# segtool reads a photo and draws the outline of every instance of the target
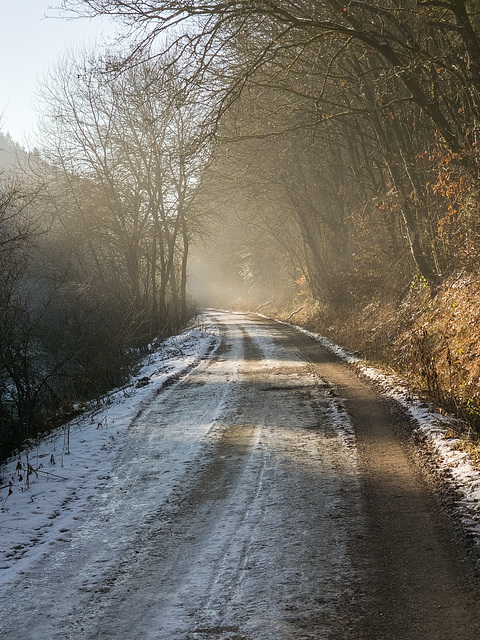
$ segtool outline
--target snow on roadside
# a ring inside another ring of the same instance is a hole
[[[116,455],[122,444],[122,439],[135,418],[165,384],[173,381],[193,368],[220,344],[219,326],[208,315],[199,317],[185,332],[164,341],[142,361],[136,373],[125,386],[110,393],[94,407],[49,435],[34,442],[0,467],[0,585],[11,580],[12,574],[24,571],[29,563],[50,544],[58,539],[58,527],[52,527],[54,519],[57,525],[67,511],[69,521],[78,519],[78,512],[95,491],[99,490],[107,477]]]
[[[385,394],[395,399],[407,412],[415,422],[417,433],[423,438],[435,457],[439,470],[446,478],[452,488],[460,494],[461,498],[458,506],[464,525],[475,537],[476,543],[480,545],[480,472],[475,466],[470,455],[457,449],[458,439],[447,437],[448,432],[454,427],[457,421],[454,417],[442,414],[411,393],[397,376],[387,375],[368,365],[358,356],[348,352],[325,337],[296,325],[288,325],[320,342],[322,346],[345,361],[356,366],[361,373],[381,386]]]

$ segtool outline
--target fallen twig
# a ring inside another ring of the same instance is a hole
[[[49,472],[41,470],[36,470],[36,473],[40,473],[60,479],[64,480],[68,480],[68,478]]]
[[[272,303],[272,300],[269,301],[264,303],[257,308],[255,312],[257,313],[258,312],[263,308],[268,305]]]
[[[287,321],[302,310],[304,307],[304,305],[303,305],[296,310],[291,313],[285,320],[286,321]]]

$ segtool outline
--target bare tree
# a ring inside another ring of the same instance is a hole
[[[163,68],[144,62],[121,75],[99,71],[96,64],[76,60],[58,70],[44,90],[50,145],[47,154],[50,164],[63,174],[63,183],[68,185],[74,207],[86,223],[86,243],[97,256],[89,263],[100,283],[104,279],[146,325],[148,331],[168,331],[178,323],[186,321],[186,275],[189,241],[194,229],[194,200],[201,183],[201,171],[209,159],[208,145],[200,134],[199,119],[201,112],[194,108],[195,97],[181,87],[181,81],[170,64]]]

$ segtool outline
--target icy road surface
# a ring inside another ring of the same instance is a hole
[[[6,640],[208,640],[426,639],[463,640],[479,638],[477,593],[466,575],[460,553],[453,543],[453,534],[390,428],[386,411],[372,390],[307,336],[265,320],[219,312],[215,318],[221,327],[222,341],[210,357],[154,396],[127,431],[104,476],[69,520],[57,512],[48,545],[4,584],[0,606],[0,637]]]

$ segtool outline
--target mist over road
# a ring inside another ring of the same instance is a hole
[[[3,639],[208,640],[412,639],[461,640],[479,638],[478,594],[465,566],[463,552],[450,525],[394,431],[402,416],[393,416],[373,388],[308,337],[282,325],[258,318],[219,312],[214,315],[222,330],[221,347],[188,374],[163,390],[131,426],[106,486],[92,498],[81,524],[69,539],[38,559],[17,583],[10,586],[0,605],[0,633]]]

